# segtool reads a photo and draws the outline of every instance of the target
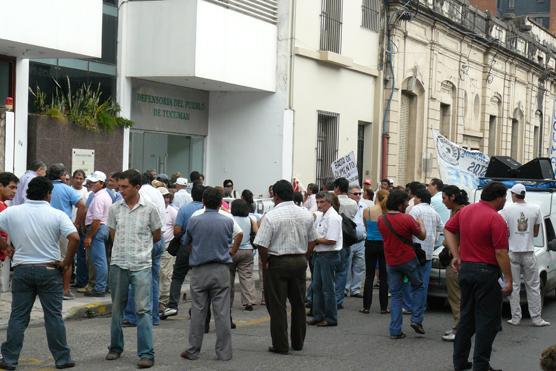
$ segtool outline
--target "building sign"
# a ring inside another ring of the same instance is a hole
[[[151,82],[137,80],[133,82],[132,97],[131,118],[134,123],[134,128],[152,131],[172,132],[174,133],[206,136],[208,132],[208,92]]]
[[[91,149],[80,149],[72,148],[72,173],[79,169],[84,171],[87,177],[94,172],[95,150]]]
[[[348,179],[350,184],[359,184],[358,171],[355,156],[353,150],[349,154],[334,161],[331,165],[332,172],[335,178],[343,177]]]
[[[479,178],[485,176],[489,161],[489,156],[486,155],[479,151],[465,149],[450,141],[436,131],[433,131],[433,136],[437,153],[437,158],[440,175],[444,183],[465,188],[468,190],[476,189],[479,184]]]

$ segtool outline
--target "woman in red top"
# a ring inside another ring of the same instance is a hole
[[[378,219],[378,227],[383,237],[384,243],[384,252],[387,264],[388,284],[391,295],[391,307],[390,336],[394,339],[401,339],[406,336],[402,331],[402,288],[404,276],[408,278],[411,285],[411,293],[413,306],[411,318],[411,327],[419,334],[425,334],[422,324],[426,300],[419,263],[412,246],[402,240],[411,243],[413,235],[423,241],[426,236],[425,228],[421,220],[416,220],[411,216],[405,213],[409,200],[409,196],[406,192],[399,190],[393,190],[389,195],[386,206],[388,212]]]

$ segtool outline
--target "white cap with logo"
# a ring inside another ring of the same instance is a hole
[[[102,182],[106,182],[106,178],[107,178],[105,173],[101,171],[94,171],[90,176],[86,178],[86,180],[94,183],[95,182],[101,181]]]

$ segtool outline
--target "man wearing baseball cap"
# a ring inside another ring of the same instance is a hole
[[[186,188],[188,183],[186,178],[180,177],[176,179],[175,186],[176,190],[173,201],[173,205],[178,209],[192,202],[193,201],[191,195],[187,192]]]
[[[106,293],[108,277],[108,264],[106,254],[105,243],[108,238],[108,231],[107,222],[109,210],[112,205],[112,199],[106,189],[106,174],[100,171],[95,171],[87,179],[90,185],[89,190],[94,193],[92,200],[87,210],[85,221],[86,229],[86,233],[83,245],[87,252],[87,259],[90,273],[94,270],[95,283],[90,282],[91,289],[85,292],[85,296],[104,297]]]
[[[522,317],[520,302],[521,275],[522,273],[527,294],[528,307],[533,325],[538,327],[551,325],[550,323],[542,319],[541,314],[542,307],[541,302],[540,283],[539,274],[534,251],[533,238],[538,235],[541,222],[543,220],[540,209],[537,205],[525,203],[526,188],[523,184],[517,183],[510,190],[513,203],[505,207],[501,212],[508,225],[509,233],[509,253],[513,282],[513,290],[510,299],[512,318],[507,322],[515,326],[519,325]]]

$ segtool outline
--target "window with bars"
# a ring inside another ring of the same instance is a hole
[[[379,0],[363,0],[362,5],[362,27],[370,30],[378,32],[380,28],[380,5]]]
[[[321,11],[321,21],[320,44],[320,50],[327,51],[331,51],[337,53],[341,53],[342,23],[342,0],[322,0]]]
[[[331,169],[332,162],[336,160],[338,155],[338,120],[339,114],[330,112],[318,111],[317,139],[316,156],[316,180],[318,185],[322,187],[328,180],[332,179],[333,175]]]

